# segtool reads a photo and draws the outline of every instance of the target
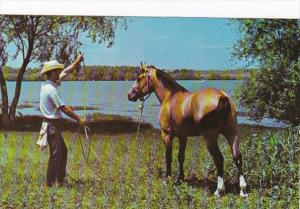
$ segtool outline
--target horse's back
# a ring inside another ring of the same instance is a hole
[[[207,115],[215,111],[219,107],[220,103],[220,98],[228,98],[228,96],[221,91],[213,88],[204,88],[206,89],[201,89],[197,91],[196,91],[192,94],[191,105],[191,109],[192,115],[196,123],[200,121]]]
[[[192,92],[178,92],[172,96],[169,100],[162,105],[160,113],[160,123],[162,128],[166,129],[170,128],[178,134],[189,135],[189,136],[202,134],[204,130],[213,129],[221,131],[222,127],[224,127],[224,124],[230,124],[230,129],[235,129],[236,125],[235,114],[235,107],[228,95],[223,91],[212,88],[205,88]]]

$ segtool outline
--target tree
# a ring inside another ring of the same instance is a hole
[[[263,19],[246,19],[244,20],[239,20],[239,26],[242,36],[236,43],[234,47],[234,56],[240,59],[244,59],[248,60],[250,65],[255,64],[259,66],[259,70],[251,71],[249,79],[243,85],[240,97],[241,105],[247,109],[251,118],[259,120],[266,116],[272,118],[297,126],[300,122],[299,100],[300,92],[300,63],[299,59],[300,55],[300,20]]]
[[[209,80],[221,80],[222,78],[216,70],[211,70],[213,69],[209,70],[207,78]]]
[[[3,73],[3,65],[4,67],[6,63],[8,58],[7,56],[6,49],[6,42],[3,37],[1,33],[0,36],[0,80],[1,86],[2,102],[1,107],[2,105],[2,112],[7,112],[8,103],[7,88],[5,79]],[[2,114],[2,118],[5,126],[7,126],[8,116],[7,114]],[[0,24],[0,26],[0,32],[2,29]]]
[[[29,63],[34,61],[41,62],[54,58],[65,64],[69,64],[76,54],[77,54],[81,44],[78,37],[82,34],[94,42],[103,43],[107,43],[108,47],[112,46],[114,42],[116,28],[119,26],[126,29],[126,20],[121,18],[113,17],[75,17],[43,16],[0,16],[0,26],[3,39],[7,45],[14,46],[16,50],[12,57],[14,59],[19,56],[21,56],[23,61],[21,66],[18,71],[14,96],[9,108],[7,104],[3,104],[2,113],[4,115],[8,115],[8,121],[3,122],[7,124],[14,121],[16,110],[20,95],[23,77]],[[7,99],[7,91],[2,94],[2,99]],[[5,82],[1,81],[1,87],[4,87]]]
[[[220,71],[222,80],[230,80],[231,79],[230,75],[230,71],[229,70],[225,70],[221,72]]]

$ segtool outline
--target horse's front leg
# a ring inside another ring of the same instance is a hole
[[[171,176],[171,172],[172,156],[172,151],[173,137],[170,133],[166,132],[163,131],[162,134],[162,138],[164,142],[166,150],[166,165],[167,169],[166,176],[167,177]]]
[[[187,138],[185,137],[180,137],[179,140],[179,145],[178,158],[179,168],[179,172],[178,181],[180,181],[184,180],[184,173],[183,166],[185,157],[185,153]]]

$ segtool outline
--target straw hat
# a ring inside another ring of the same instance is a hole
[[[64,65],[60,63],[59,64],[57,60],[52,60],[44,63],[44,67],[42,69],[40,73],[43,74],[50,71],[55,70],[62,70],[64,69]]]

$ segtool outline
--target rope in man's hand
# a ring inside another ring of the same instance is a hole
[[[90,166],[89,159],[90,152],[92,153],[97,160],[98,161],[100,162],[100,158],[95,151],[91,146],[91,141],[89,135],[90,137],[91,132],[90,128],[87,126],[86,107],[86,99],[85,102],[83,106],[83,119],[80,119],[79,123],[79,127],[78,132],[83,129],[84,133],[84,138],[85,138],[84,142],[86,146],[88,151],[85,151],[85,149],[82,142],[82,138],[79,138],[79,140],[82,150],[83,155],[87,166],[94,172],[96,171]],[[80,92],[83,92],[85,85],[85,66],[84,57],[82,57],[82,61],[81,59],[83,65],[81,69],[82,71],[82,76],[80,80],[82,81]],[[80,55],[84,55],[83,54],[80,50]]]

